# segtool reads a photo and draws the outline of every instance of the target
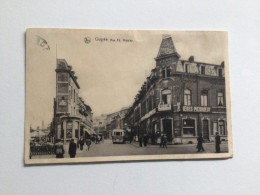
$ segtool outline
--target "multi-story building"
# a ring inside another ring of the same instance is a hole
[[[108,137],[106,129],[106,124],[107,116],[103,114],[102,115],[95,117],[94,118],[93,127],[95,132],[98,133],[102,133],[105,139],[106,138]]]
[[[223,139],[227,139],[226,105],[225,94],[225,70],[224,62],[219,64],[215,64],[200,62],[195,62],[193,55],[187,60],[182,60],[176,50],[172,38],[168,36],[162,39],[158,54],[155,59],[156,63],[156,67],[152,69],[151,74],[145,81],[136,97],[132,106],[126,115],[125,120],[130,128],[139,134],[139,136],[145,133],[149,135],[154,143],[158,142],[161,134],[166,134],[169,142],[176,143],[195,143],[198,135],[201,133],[205,140],[213,141],[215,133],[218,132]]]
[[[55,135],[55,139],[62,139],[65,141],[72,139],[76,139],[81,137],[81,136],[85,137],[90,135],[94,133],[92,125],[93,121],[92,116],[92,112],[91,107],[84,103],[81,97],[79,97],[79,91],[80,87],[77,81],[77,77],[74,71],[72,71],[72,66],[67,64],[66,60],[62,59],[57,59],[56,76],[56,98],[54,104],[54,113]]]
[[[107,115],[106,122],[106,129],[108,133],[109,138],[111,135],[112,130],[115,129],[123,129],[124,127],[124,119],[125,115],[127,112],[129,108],[127,107],[123,107],[121,110]]]

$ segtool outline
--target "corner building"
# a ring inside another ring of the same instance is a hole
[[[145,81],[136,97],[132,106],[126,115],[125,121],[127,121],[129,127],[139,136],[146,134],[149,136],[152,143],[159,143],[161,135],[163,133],[167,135],[168,142],[175,143],[196,143],[198,135],[201,133],[204,139],[210,141],[214,141],[215,132],[219,132],[222,140],[227,140],[226,102],[225,97],[225,70],[224,61],[220,65],[194,61],[193,55],[187,60],[182,60],[177,52],[171,37],[166,37],[162,39],[157,57],[155,59],[156,63],[156,67],[151,71],[151,75]]]
[[[57,59],[56,76],[56,97],[54,106],[55,138],[65,140],[63,141],[68,141],[73,138],[73,139],[77,139],[81,137],[85,138],[95,133],[93,130],[93,118],[92,120],[93,115],[91,107],[85,103],[81,97],[79,97],[79,91],[80,87],[77,81],[77,77],[74,71],[72,71],[72,66],[67,64],[66,60],[62,59]]]

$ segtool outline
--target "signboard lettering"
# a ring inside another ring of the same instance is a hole
[[[183,112],[211,112],[211,107],[203,107],[193,106],[195,107],[191,106],[183,106]]]

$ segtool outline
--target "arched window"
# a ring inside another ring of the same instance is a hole
[[[218,92],[217,95],[217,105],[219,106],[223,106],[224,102],[223,93],[222,92]]]
[[[184,92],[184,105],[187,106],[191,106],[191,90],[187,89],[185,89]]]
[[[208,106],[208,91],[207,90],[203,90],[201,93],[201,106]]]
[[[171,91],[168,89],[166,89],[162,91],[162,104],[170,104],[171,102]]]

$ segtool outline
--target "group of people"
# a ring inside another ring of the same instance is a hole
[[[201,133],[197,139],[198,143],[197,142],[197,147],[198,151],[196,152],[200,152],[202,149],[203,153],[205,150],[203,146],[203,142],[204,144],[205,142],[203,138]],[[215,141],[215,147],[216,153],[220,153],[220,148],[221,140],[218,132],[216,132]]]
[[[144,147],[142,146],[146,147],[148,142],[148,138],[147,134],[142,135],[144,136],[140,135],[138,139],[139,145],[139,147]]]
[[[89,151],[90,150],[91,142],[90,138],[86,138],[85,141],[82,136],[79,140],[78,139],[76,144],[74,141],[74,139],[72,139],[70,140],[68,153],[70,156],[70,158],[75,158],[77,151],[77,149],[80,149],[82,152],[85,142],[87,147],[86,150],[87,151]],[[62,141],[61,140],[57,140],[55,146],[55,150],[56,158],[64,158],[64,154],[65,152]]]

